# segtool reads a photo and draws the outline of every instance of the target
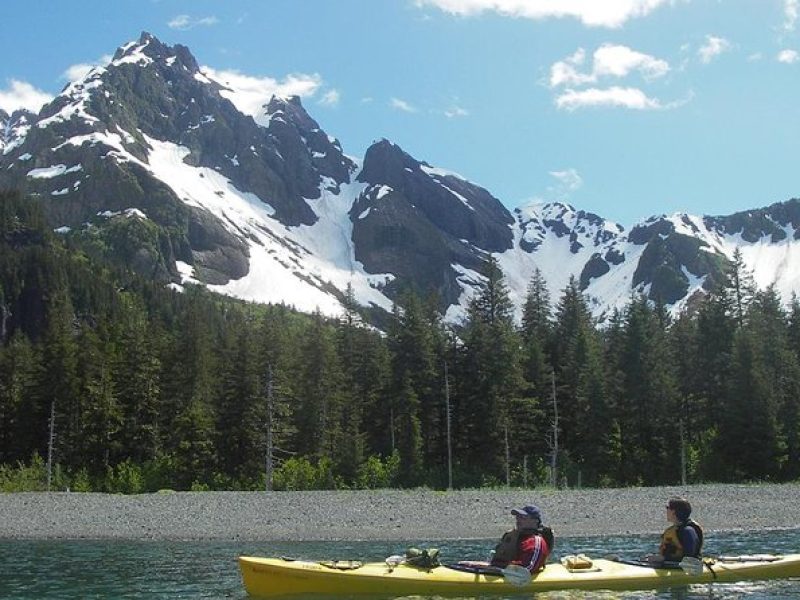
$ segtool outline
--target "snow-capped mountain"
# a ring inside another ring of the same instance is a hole
[[[9,152],[19,145],[25,137],[30,127],[30,122],[36,118],[33,114],[26,110],[18,110],[9,115],[0,108],[0,153],[5,153]]]
[[[202,69],[186,47],[164,44],[148,33],[118,49],[110,63],[71,83],[36,115],[20,111],[10,115],[0,111],[0,187],[14,187],[41,197],[54,229],[65,234],[97,236],[133,268],[174,285],[198,281],[217,291],[253,301],[284,302],[305,310],[338,315],[348,285],[360,303],[376,310],[389,310],[399,290],[410,285],[422,292],[437,291],[450,320],[460,318],[489,255],[498,258],[515,302],[520,307],[532,274],[540,268],[555,297],[573,276],[578,278],[598,317],[626,304],[634,290],[665,301],[677,309],[720,277],[737,246],[762,287],[774,283],[785,297],[800,287],[798,232],[800,205],[796,200],[726,217],[661,216],[648,219],[626,232],[622,226],[561,203],[534,204],[509,211],[488,191],[458,175],[416,159],[388,140],[376,141],[360,160],[346,155],[338,141],[323,131],[297,98],[274,98],[260,107],[217,72]]]

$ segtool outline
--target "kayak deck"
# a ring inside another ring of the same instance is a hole
[[[333,565],[307,561],[241,556],[239,562],[245,589],[251,596],[262,597],[320,593],[331,594],[386,596],[411,594],[449,596],[469,594],[504,595],[569,589],[586,590],[626,590],[649,589],[717,581],[721,582],[800,577],[800,553],[743,560],[737,556],[727,561],[705,558],[702,574],[690,574],[679,568],[656,568],[601,559],[592,560],[590,568],[570,569],[559,563],[548,564],[544,570],[534,575],[527,585],[517,586],[505,581],[502,575],[464,572],[441,566],[427,570],[405,565],[392,566],[379,562],[349,565],[345,571]]]

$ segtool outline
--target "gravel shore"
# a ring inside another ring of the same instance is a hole
[[[182,492],[135,495],[131,496],[75,493],[34,493],[0,494],[0,539],[86,539],[239,540],[381,540],[494,538],[514,523],[508,512],[514,507],[534,503],[542,509],[546,522],[562,536],[660,533],[665,526],[664,502],[672,495],[681,495],[692,501],[695,516],[707,530],[723,530],[775,528],[800,528],[800,484],[775,485],[699,485],[695,486],[590,490],[485,490],[438,492],[425,490],[397,491],[235,492]]]

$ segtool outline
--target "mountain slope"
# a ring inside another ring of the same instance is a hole
[[[338,314],[348,285],[362,305],[387,311],[403,287],[437,292],[449,320],[459,320],[489,255],[495,255],[506,275],[514,303],[520,308],[532,273],[540,268],[556,298],[572,276],[578,279],[598,317],[625,305],[634,291],[679,309],[722,278],[735,248],[740,247],[760,286],[775,284],[785,298],[800,287],[800,260],[797,248],[800,209],[796,200],[730,216],[702,218],[685,214],[652,217],[629,230],[598,216],[558,203],[528,205],[510,212],[488,191],[458,175],[422,162],[388,140],[375,141],[361,160],[346,156],[339,142],[322,130],[297,98],[274,97],[249,115],[240,89],[213,70],[204,71],[184,45],[169,46],[147,33],[118,49],[109,64],[70,84],[36,115],[22,111],[0,114],[0,187],[14,187],[42,198],[53,228],[65,234],[89,238],[96,247],[141,272],[167,283],[202,282],[217,291],[254,301],[290,303],[303,310]]]

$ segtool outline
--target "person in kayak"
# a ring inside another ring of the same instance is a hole
[[[542,517],[540,509],[533,505],[528,505],[521,508],[512,509],[511,514],[515,516],[516,523],[515,528],[505,533],[495,548],[490,565],[504,568],[510,564],[520,565],[526,568],[533,574],[543,569],[554,544],[554,536],[551,528],[542,526]]]
[[[525,567],[533,574],[543,569],[547,559],[554,545],[554,537],[552,529],[542,525],[541,511],[535,505],[530,505],[520,508],[512,509],[511,514],[515,516],[516,522],[515,528],[505,533],[493,551],[490,562],[476,561],[462,561],[458,563],[463,566],[477,568],[486,567],[494,567],[505,568],[512,564]]]
[[[679,562],[686,556],[697,558],[701,557],[704,534],[701,526],[691,519],[692,506],[687,499],[675,497],[669,500],[666,506],[667,520],[672,524],[663,532],[658,554],[646,556],[647,561],[654,564],[662,564],[666,562]]]

